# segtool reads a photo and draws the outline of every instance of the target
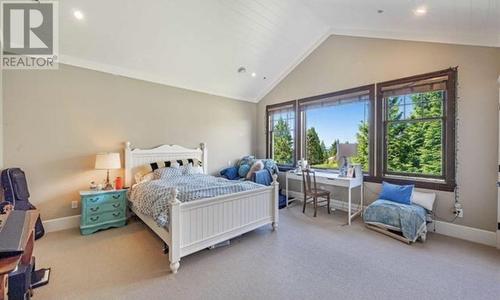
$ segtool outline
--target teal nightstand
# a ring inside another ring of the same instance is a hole
[[[121,227],[126,225],[126,212],[127,202],[126,189],[121,190],[97,191],[80,191],[81,203],[81,224],[80,226],[81,234],[86,235],[91,234],[99,230],[114,227]]]

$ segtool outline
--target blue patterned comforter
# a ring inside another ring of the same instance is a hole
[[[138,184],[128,191],[128,199],[135,209],[144,214],[152,217],[160,227],[166,227],[168,224],[168,202],[173,196],[173,192],[176,188],[178,191],[177,199],[183,202],[215,197],[235,193],[262,188],[266,187],[249,181],[231,181],[224,178],[201,174],[195,174],[191,175],[186,175],[165,179],[160,179]]]
[[[387,228],[401,231],[403,236],[414,243],[420,235],[426,230],[426,210],[420,206],[412,205],[402,204],[386,200],[380,199],[377,200],[367,207],[363,215],[365,223],[379,225],[381,225]]]

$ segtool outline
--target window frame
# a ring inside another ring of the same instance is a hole
[[[297,124],[296,128],[297,134],[297,145],[301,145],[297,149],[298,158],[305,154],[305,141],[301,141],[305,135],[306,127],[302,128],[304,119],[303,112],[300,107],[307,104],[309,102],[314,102],[326,98],[344,96],[360,92],[366,91],[369,96],[370,108],[368,124],[369,128],[369,149],[368,158],[369,162],[368,167],[368,172],[364,172],[364,178],[370,178],[374,177],[375,171],[375,141],[376,133],[375,123],[376,109],[375,88],[375,84],[366,85],[342,90],[324,94],[304,98],[297,100],[296,115],[297,113]],[[330,172],[337,172],[339,170],[323,168],[313,168],[313,169]]]
[[[298,130],[297,129],[298,120],[297,109],[297,100],[287,101],[266,106],[266,157],[272,159],[271,155],[272,151],[272,146],[271,139],[272,137],[270,129],[270,116],[273,110],[277,110],[281,107],[286,108],[284,107],[291,106],[293,111],[295,115],[294,120],[294,128],[293,132],[294,144],[293,155],[292,159],[293,161],[291,165],[283,164],[277,164],[280,170],[289,170],[294,169],[297,164],[297,157],[298,149],[297,134]]]
[[[377,122],[377,151],[376,182],[386,181],[401,184],[413,183],[417,187],[437,190],[452,191],[456,188],[455,171],[455,166],[456,130],[455,126],[456,118],[456,99],[457,67],[434,72],[417,75],[384,82],[377,84],[376,116]],[[442,160],[443,174],[440,176],[409,173],[394,172],[388,171],[387,151],[386,147],[387,143],[386,127],[388,123],[386,119],[386,105],[382,90],[385,87],[425,80],[443,76],[447,76],[445,93],[445,97],[443,101],[443,114],[440,118],[442,119],[443,142],[442,151]]]

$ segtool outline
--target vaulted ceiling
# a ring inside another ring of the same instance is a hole
[[[500,0],[445,0],[435,1],[397,0],[153,0],[146,1],[127,0],[65,0],[60,2],[60,57],[62,62],[73,65],[149,81],[247,101],[257,102],[288,74],[294,67],[332,33],[349,35],[478,45],[500,47]],[[238,73],[239,67],[244,67],[246,71]]]

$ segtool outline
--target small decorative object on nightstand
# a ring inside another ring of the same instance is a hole
[[[82,234],[85,235],[91,234],[99,230],[114,227],[121,227],[126,225],[126,202],[127,198],[126,193],[126,189],[120,190],[96,191],[80,191],[81,201],[81,222],[80,229]]]

